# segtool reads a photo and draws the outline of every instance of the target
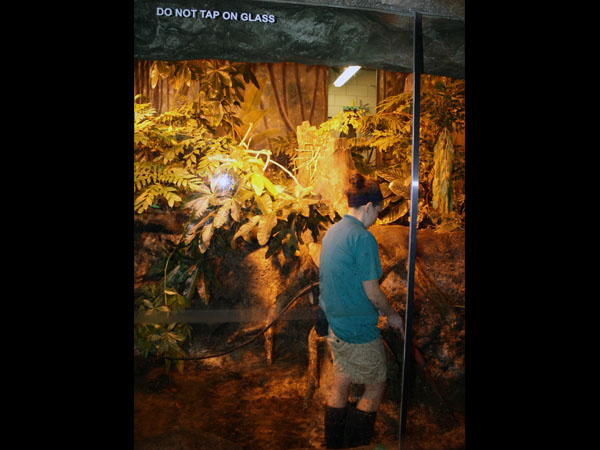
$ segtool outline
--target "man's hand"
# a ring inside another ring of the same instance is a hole
[[[388,298],[382,290],[377,279],[374,280],[362,281],[363,288],[367,297],[380,312],[383,315],[387,317],[388,324],[393,328],[399,330],[404,338],[404,322],[402,318],[389,303]]]
[[[396,313],[396,314],[388,316],[387,317],[387,322],[389,326],[397,330],[401,333],[401,334],[404,339],[404,321],[400,315]]]

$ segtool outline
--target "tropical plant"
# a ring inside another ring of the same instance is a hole
[[[273,134],[271,129],[261,133],[252,133],[253,123],[262,119],[263,112],[259,108],[261,90],[259,85],[249,87],[247,102],[240,94],[231,69],[199,71],[192,66],[154,63],[152,76],[174,76],[180,81],[175,85],[184,91],[194,79],[207,91],[190,100],[182,101],[174,109],[160,114],[139,95],[134,100],[134,207],[137,214],[144,214],[151,208],[174,208],[189,214],[179,243],[164,241],[164,258],[147,272],[154,281],[135,301],[143,314],[158,311],[168,312],[187,307],[195,296],[208,303],[211,284],[215,282],[214,270],[227,248],[237,248],[240,239],[268,247],[266,257],[282,253],[286,259],[296,255],[304,233],[308,230],[316,241],[325,223],[331,221],[331,208],[321,203],[310,186],[301,186],[293,173],[274,159],[271,150],[264,148],[257,150],[250,147],[250,140],[255,146]],[[135,326],[135,346],[146,355],[181,356],[191,331],[185,325],[172,323],[167,325],[142,323]],[[242,136],[240,132],[242,126],[248,126]],[[177,360],[178,368],[182,367],[182,360]],[[230,108],[232,99],[237,109]]]
[[[452,133],[464,131],[464,80],[455,80],[445,77],[423,76],[420,129],[419,208],[418,225],[424,223],[441,231],[450,231],[464,226],[464,191],[457,191],[455,200],[454,180],[464,178],[464,147],[453,144]],[[354,111],[346,112],[329,120],[329,124],[321,127],[337,129],[344,133],[350,128],[355,130],[356,136],[349,139],[352,147],[355,166],[363,173],[378,177],[384,198],[384,206],[378,223],[385,224],[406,221],[410,203],[410,194],[412,147],[412,92],[405,92],[380,101],[373,116]],[[383,164],[379,169],[370,163],[373,150],[382,154]]]
[[[198,146],[206,130],[195,125],[192,119],[181,111],[168,112],[158,116],[154,116],[154,110],[149,103],[135,103],[134,104],[135,113],[134,120],[134,194],[137,194],[134,203],[134,209],[141,214],[163,197],[171,208],[177,202],[181,201],[180,190],[193,189],[198,185],[198,178],[190,169],[195,162],[199,154]],[[136,102],[141,97],[136,96]]]
[[[183,104],[186,113],[214,135],[221,134],[226,134],[240,140],[247,128],[240,117],[239,109],[244,101],[244,92],[250,83],[259,88],[259,83],[252,71],[250,64],[246,63],[215,60],[201,60],[197,61],[154,61],[150,69],[152,88],[156,86],[159,78],[167,79],[170,86],[174,87],[177,94],[184,96],[180,100]],[[190,102],[190,91],[193,85],[197,93]]]
[[[328,221],[326,206],[322,205],[314,194],[311,186],[303,187],[289,170],[272,159],[272,151],[265,149],[252,151],[244,141],[238,144],[228,141],[217,146],[209,147],[197,168],[203,173],[205,181],[196,192],[191,193],[185,200],[184,207],[192,210],[192,221],[186,235],[186,242],[192,242],[195,238],[202,254],[208,249],[213,235],[217,229],[224,229],[229,231],[231,245],[235,246],[236,239],[240,237],[249,242],[254,238],[259,245],[269,245],[267,257],[282,251],[287,259],[292,257],[299,248],[302,233],[308,228],[316,239],[324,222]],[[289,177],[289,184],[274,184],[265,173],[270,165],[275,165]]]
[[[159,355],[174,358],[186,355],[182,345],[191,340],[191,327],[187,324],[172,322],[166,324],[160,323],[142,323],[135,324],[134,331],[134,346],[146,357],[150,355]],[[162,288],[157,284],[149,284],[142,287],[141,292],[135,300],[143,317],[158,313],[162,313],[168,317],[169,313],[180,311],[189,306],[189,300],[172,289]],[[183,360],[176,360],[176,366],[179,371],[183,371]],[[170,369],[171,359],[166,358],[165,363],[165,371]]]
[[[302,186],[288,166],[278,161],[277,155],[295,164],[292,151],[297,145],[294,136],[270,139],[275,145],[273,151],[260,145],[273,136],[273,129],[254,134],[252,125],[261,120],[265,112],[259,108],[262,89],[247,64],[204,61],[196,64],[185,62],[154,62],[150,78],[155,86],[159,77],[168,78],[181,96],[176,107],[160,114],[141,96],[135,96],[134,105],[134,213],[143,215],[151,208],[173,208],[187,213],[188,217],[178,243],[167,240],[163,243],[164,258],[148,270],[148,276],[155,282],[143,288],[134,300],[143,315],[155,312],[171,313],[188,307],[195,297],[208,304],[211,285],[217,282],[213,272],[227,249],[237,248],[243,241],[267,247],[266,258],[281,253],[288,259],[297,254],[304,235],[308,230],[316,241],[326,224],[335,221],[333,206],[323,204],[310,185]],[[380,223],[393,223],[405,218],[409,206],[411,124],[410,93],[385,99],[378,107],[376,114],[370,117],[360,110],[343,112],[320,125],[316,134],[323,135],[336,131],[346,134],[354,128],[355,163],[359,169],[378,176],[384,197],[384,208]],[[441,229],[453,229],[461,224],[464,194],[453,197],[453,179],[461,176],[464,165],[463,150],[451,142],[451,133],[464,127],[464,100],[460,96],[461,83],[427,83],[423,88],[421,169],[424,175],[420,180],[418,224],[425,220]],[[171,323],[163,324],[141,323],[135,326],[134,343],[144,355],[182,356],[191,338],[191,328],[185,324]],[[386,169],[375,169],[360,158],[360,149],[381,151],[386,161]],[[190,89],[197,84],[199,93],[190,96]],[[177,360],[177,368],[181,370],[183,361]],[[165,359],[166,369],[170,367],[169,359]]]
[[[165,242],[166,259],[157,267],[150,268],[157,274],[163,272],[157,284],[165,283],[161,290],[151,299],[144,298],[140,305],[140,309],[167,308],[177,299],[186,301],[182,305],[189,306],[189,301],[196,293],[206,304],[209,300],[209,287],[214,280],[214,268],[228,246],[236,249],[240,238],[246,241],[268,246],[266,258],[281,252],[285,258],[292,258],[299,249],[304,231],[309,230],[316,241],[325,223],[331,222],[329,207],[322,204],[309,187],[302,187],[291,172],[271,159],[271,151],[250,149],[245,141],[237,143],[226,137],[203,140],[201,156],[196,165],[185,173],[187,193],[177,206],[190,214],[180,241],[176,244],[170,241]],[[175,355],[180,349],[173,341],[179,325],[171,329],[156,325],[146,325],[138,327],[138,342],[150,341],[156,345],[157,354]],[[274,164],[288,176],[289,184],[273,183],[266,174],[268,168]],[[145,212],[148,204],[140,202],[138,212]],[[142,346],[143,351],[147,353],[149,347]],[[185,327],[178,336],[184,336]]]
[[[205,178],[197,165],[207,148],[219,144],[218,136],[224,134],[239,135],[239,128],[246,125],[235,113],[244,109],[243,91],[250,82],[258,89],[258,83],[247,64],[212,61],[191,62],[187,61],[173,62],[155,61],[151,67],[152,88],[156,86],[159,78],[166,78],[179,96],[178,105],[172,110],[158,115],[155,108],[140,94],[134,98],[134,207],[136,213],[143,214],[150,208],[178,208],[186,194],[203,190]],[[168,240],[163,244],[165,257],[149,269],[147,276],[156,280],[154,284],[144,287],[135,302],[143,313],[158,311],[168,312],[189,306],[191,298],[197,293],[202,301],[208,302],[207,286],[211,280],[213,256],[218,254],[218,246],[213,246],[212,255],[202,255],[197,247],[186,246],[182,239],[177,244]],[[191,332],[189,326],[184,324],[154,324],[142,323],[135,326],[135,347],[145,355],[182,356],[183,346]],[[190,95],[189,91],[193,84],[198,87],[197,95]],[[177,366],[180,370],[184,361],[177,360]],[[250,101],[256,104],[256,90]],[[170,367],[170,359],[165,359],[166,369]],[[249,114],[241,114],[247,119]]]

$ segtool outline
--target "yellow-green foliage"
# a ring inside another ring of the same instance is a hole
[[[135,300],[142,311],[170,311],[187,307],[195,294],[208,303],[213,264],[227,248],[236,248],[241,240],[268,246],[266,257],[282,252],[287,259],[293,257],[299,249],[302,234],[308,229],[316,241],[326,222],[331,222],[335,216],[331,205],[324,205],[314,193],[312,186],[301,186],[291,171],[274,160],[272,150],[255,146],[266,137],[272,135],[272,129],[260,135],[252,131],[253,121],[261,119],[264,112],[258,109],[261,89],[247,65],[239,63],[229,64],[203,61],[199,64],[155,62],[150,77],[155,86],[159,77],[169,78],[183,94],[194,82],[201,86],[196,97],[179,103],[175,109],[160,114],[140,95],[134,100],[134,209],[136,214],[144,214],[151,208],[178,208],[190,214],[179,243],[164,241],[165,259],[152,270],[161,280]],[[451,229],[444,217],[460,222],[452,208],[452,178],[462,175],[464,164],[462,149],[455,147],[448,135],[464,126],[464,82],[429,83],[426,79],[423,91],[422,118],[421,182],[419,223],[426,216]],[[408,210],[410,175],[411,113],[410,94],[401,94],[380,104],[375,115],[367,116],[361,111],[342,112],[317,128],[318,135],[337,131],[348,133],[351,127],[357,131],[356,148],[377,149],[383,154],[386,168],[377,171],[385,198],[382,223],[390,223],[403,217]],[[190,329],[181,324],[138,324],[135,329],[136,347],[144,353],[175,357],[184,354],[183,345],[190,337]],[[292,139],[281,139],[281,148],[291,147]],[[253,84],[246,103],[243,95],[249,83]]]
[[[455,80],[445,77],[423,76],[421,96],[419,191],[419,208],[418,225],[424,220],[430,226],[447,231],[462,227],[464,220],[463,213],[452,208],[457,205],[462,208],[464,201],[464,193],[459,193],[459,203],[453,200],[453,180],[464,177],[464,147],[453,144],[452,133],[464,131],[464,80]],[[342,112],[321,125],[320,130],[336,130],[347,133],[351,126],[356,132],[356,137],[350,139],[355,164],[358,170],[369,175],[379,177],[384,200],[384,206],[378,223],[387,224],[401,219],[408,213],[410,200],[412,145],[412,91],[386,98],[377,105],[375,114],[369,115],[357,112]],[[367,163],[375,150],[380,153],[383,163],[379,170]]]
[[[134,205],[136,212],[142,213],[163,197],[171,207],[182,200],[178,192],[197,189],[200,179],[194,172],[192,168],[199,155],[198,144],[206,130],[200,127],[188,117],[179,112],[171,112],[156,116],[150,104],[144,103],[134,103],[135,112],[134,119],[134,192],[135,196]]]
[[[194,80],[200,84],[200,91],[195,98],[180,102],[176,109],[159,114],[139,95],[134,102],[134,207],[136,214],[144,214],[150,207],[180,209],[190,214],[179,242],[163,241],[164,259],[148,271],[158,281],[136,297],[141,313],[156,311],[168,312],[187,306],[197,294],[201,301],[208,302],[215,263],[227,247],[235,248],[241,239],[268,246],[266,257],[281,252],[289,259],[298,251],[302,233],[309,229],[315,240],[330,214],[328,207],[321,204],[310,186],[300,186],[292,172],[272,159],[272,152],[268,149],[253,150],[249,145],[251,138],[256,143],[273,132],[252,133],[252,121],[261,119],[264,112],[257,109],[261,91],[253,75],[242,65],[226,65],[203,62],[198,65],[156,62],[152,70],[153,84],[161,77],[176,77],[176,87],[185,91]],[[176,358],[185,353],[183,345],[189,341],[189,328],[180,324],[152,324],[142,323],[135,326],[135,346],[146,355],[151,354]],[[249,89],[249,100],[245,103],[242,93],[249,81],[255,86]],[[183,367],[178,359],[178,368]]]

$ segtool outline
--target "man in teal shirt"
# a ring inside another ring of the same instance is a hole
[[[380,334],[377,325],[379,313],[367,297],[362,285],[363,281],[381,278],[381,267],[376,240],[361,221],[351,215],[345,214],[343,219],[332,226],[323,239],[320,260],[320,276],[321,306],[335,335],[344,341],[357,344],[367,343],[377,338]]]
[[[377,324],[379,315],[387,316],[388,324],[403,333],[404,325],[401,316],[391,307],[385,294],[378,284],[382,273],[377,243],[368,229],[375,221],[382,208],[383,197],[376,181],[368,179],[355,172],[350,179],[350,186],[346,193],[349,208],[347,214],[329,229],[323,239],[319,265],[320,279],[320,294],[319,303],[329,323],[329,334],[327,340],[333,356],[334,380],[327,401],[325,416],[325,438],[327,448],[341,448],[368,445],[374,433],[374,425],[377,411],[384,393],[387,375],[385,351]],[[347,403],[349,390],[352,383],[365,385],[364,394],[355,407]]]

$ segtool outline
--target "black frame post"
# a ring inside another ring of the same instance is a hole
[[[411,179],[410,217],[408,267],[407,272],[407,291],[405,315],[405,333],[403,357],[401,406],[400,417],[399,450],[406,450],[406,421],[408,401],[409,379],[409,373],[413,356],[412,351],[412,318],[414,291],[418,205],[419,169],[420,116],[421,73],[423,66],[422,21],[421,13],[415,12],[414,19],[413,42],[413,65],[412,144]]]

